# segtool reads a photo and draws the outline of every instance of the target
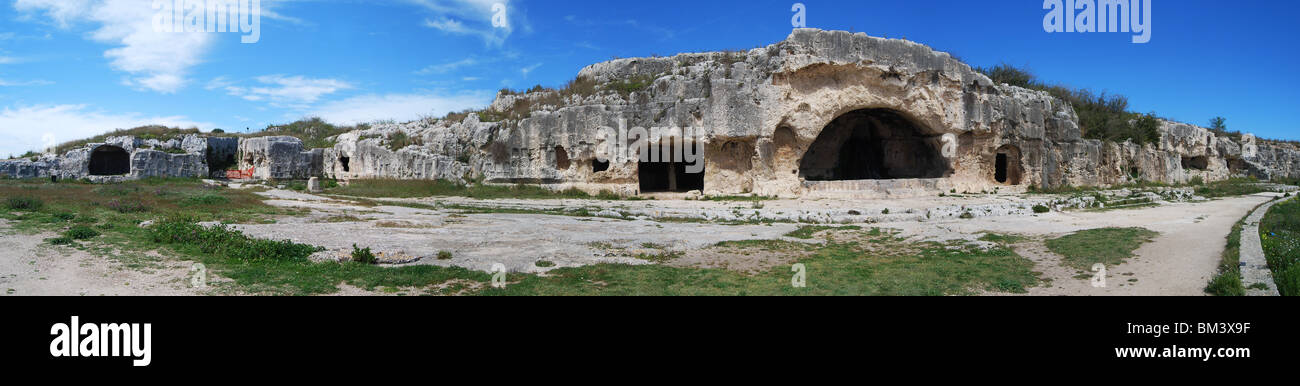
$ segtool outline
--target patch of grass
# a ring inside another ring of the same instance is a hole
[[[256,239],[247,236],[224,225],[205,227],[195,224],[184,218],[172,218],[156,224],[147,230],[153,242],[196,249],[205,253],[232,260],[247,261],[269,260],[274,261],[306,261],[311,254],[323,250],[317,247],[285,241],[275,241]]]
[[[374,265],[378,263],[378,260],[369,247],[362,249],[363,248],[358,248],[356,244],[353,244],[353,251],[351,255],[352,261],[357,263],[369,265]]]
[[[1046,245],[1051,251],[1063,256],[1065,265],[1078,269],[1090,269],[1094,265],[1098,263],[1111,267],[1121,264],[1126,259],[1132,256],[1132,252],[1159,234],[1143,228],[1102,228],[1082,231],[1059,238],[1047,240]]]
[[[44,207],[44,201],[39,198],[27,196],[14,196],[6,199],[5,204],[5,208],[12,210],[20,210],[24,211],[39,210]]]
[[[993,233],[987,233],[978,239],[978,240],[1003,244],[1015,244],[1026,240],[1027,238],[1023,236],[1013,235],[1008,235]]]
[[[220,194],[213,192],[202,192],[202,193],[186,197],[179,202],[183,206],[193,206],[208,205],[208,206],[229,204],[230,199]]]
[[[453,258],[453,254],[448,251],[442,250],[437,253],[437,259],[440,260],[449,260]]]
[[[1290,199],[1272,206],[1259,225],[1261,240],[1268,264],[1273,273],[1275,283],[1280,294],[1284,296],[1300,296],[1300,200]]]
[[[1205,293],[1217,296],[1245,296],[1245,291],[1240,272],[1240,255],[1241,237],[1246,218],[1250,216],[1249,212],[1244,217],[1234,224],[1230,232],[1226,237],[1227,243],[1225,248],[1221,255],[1221,259],[1217,273],[1210,281],[1205,289]]]
[[[58,237],[54,238],[46,239],[45,241],[52,245],[71,245],[75,243],[74,239],[67,237]]]
[[[63,236],[74,240],[87,240],[101,235],[101,233],[89,227],[82,225],[78,225],[71,228],[63,234]]]
[[[861,230],[861,227],[857,226],[844,226],[840,227],[832,226],[804,226],[785,235],[787,237],[802,239],[812,239],[814,234],[822,231],[831,230]]]
[[[799,260],[807,269],[807,286],[799,289],[791,286],[790,266],[781,266],[768,271],[752,275],[721,269],[678,268],[654,264],[639,266],[608,264],[551,270],[546,277],[527,275],[503,289],[484,289],[483,295],[637,295],[662,296],[685,295],[842,295],[933,296],[974,294],[984,290],[1003,292],[1025,292],[1026,288],[1038,285],[1040,280],[1032,271],[1033,263],[1004,248],[981,251],[977,249],[950,250],[939,244],[922,245],[917,251],[886,256],[868,252],[858,243],[832,243],[815,249],[810,257]]]
[[[1035,205],[1032,209],[1034,213],[1039,214],[1048,213],[1052,210],[1048,207],[1043,205]]]
[[[554,262],[544,260],[540,260],[534,263],[536,267],[544,268],[548,268],[553,267],[556,265]]]

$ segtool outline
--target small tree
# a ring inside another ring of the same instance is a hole
[[[1226,119],[1220,116],[1216,116],[1210,120],[1210,129],[1216,131],[1221,132],[1225,132],[1227,129],[1226,123]]]

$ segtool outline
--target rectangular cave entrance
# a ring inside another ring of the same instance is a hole
[[[938,141],[933,138],[934,134],[901,113],[890,109],[861,109],[844,114],[829,123],[807,150],[800,163],[800,176],[808,181],[875,180],[940,178],[945,177],[951,172],[949,162],[941,154]]]
[[[995,168],[995,180],[1000,183],[1006,183],[1008,178],[1007,167],[1007,155],[1003,153],[999,153],[996,157]]]
[[[699,173],[688,173],[688,164],[676,162],[638,162],[638,177],[640,184],[640,191],[644,193],[667,192],[688,192],[694,190],[703,191],[705,174],[702,169]]]

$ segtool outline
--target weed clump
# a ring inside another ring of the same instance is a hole
[[[11,197],[6,200],[5,205],[6,208],[12,210],[39,210],[44,206],[44,202],[40,199],[35,197]]]
[[[204,253],[234,260],[251,261],[267,260],[280,261],[306,261],[310,255],[324,249],[314,246],[294,243],[290,241],[277,241],[254,239],[224,225],[205,227],[190,222],[184,219],[168,219],[149,228],[148,232],[152,241],[156,243],[175,245],[185,248],[193,248]]]
[[[99,236],[101,233],[85,225],[78,225],[71,228],[63,234],[64,237],[76,240],[84,240],[93,238]]]
[[[374,265],[378,263],[377,257],[372,253],[371,248],[358,248],[356,244],[353,244],[352,261],[358,263],[369,265]]]

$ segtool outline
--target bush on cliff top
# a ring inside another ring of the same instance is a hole
[[[1128,99],[1121,95],[1096,94],[1086,89],[1075,89],[1060,85],[1049,85],[1038,80],[1030,71],[1007,64],[1002,64],[989,68],[975,68],[996,83],[1003,83],[1024,88],[1048,92],[1053,96],[1071,103],[1077,114],[1084,138],[1118,142],[1130,140],[1138,144],[1153,143],[1159,141],[1159,123],[1154,114],[1143,114],[1128,112]]]

